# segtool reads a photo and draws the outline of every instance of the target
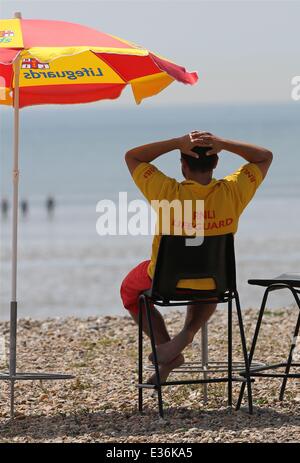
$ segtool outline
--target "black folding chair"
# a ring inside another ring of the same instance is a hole
[[[254,335],[249,356],[249,361],[251,365],[253,359],[261,325],[268,297],[270,292],[286,289],[290,290],[293,295],[299,310],[299,314],[296,323],[292,340],[289,351],[288,357],[286,362],[267,365],[251,368],[250,376],[253,377],[278,378],[283,378],[279,396],[279,400],[283,401],[288,378],[300,378],[300,373],[290,373],[291,367],[299,367],[300,363],[293,362],[293,352],[296,346],[297,338],[299,333],[300,323],[300,302],[299,298],[300,290],[300,274],[292,273],[290,274],[283,274],[272,279],[254,279],[248,280],[248,284],[266,287],[263,297]],[[242,402],[245,388],[243,384],[242,385],[237,406],[238,410]],[[284,373],[266,373],[265,371],[280,369],[278,368],[285,368]],[[246,371],[239,373],[242,375],[246,373]]]
[[[188,384],[228,383],[228,405],[232,407],[232,381],[242,381],[247,383],[249,412],[252,413],[252,400],[251,383],[245,336],[238,292],[236,286],[236,273],[233,234],[205,237],[203,243],[197,246],[191,246],[191,239],[183,236],[162,236],[161,240],[151,289],[142,293],[139,299],[139,330],[138,353],[138,375],[139,401],[139,412],[143,411],[143,388],[153,388],[157,391],[159,414],[163,418],[162,386],[168,386]],[[164,307],[211,303],[213,302],[220,303],[228,302],[228,354],[227,377],[211,378],[161,382],[157,357],[156,345],[151,316],[151,305],[153,304]],[[245,378],[233,376],[232,361],[232,299],[235,300],[246,372]],[[145,307],[148,320],[154,367],[157,381],[155,385],[148,384],[143,382],[143,307]],[[202,278],[213,278],[216,288],[213,290],[203,290],[177,289],[177,283],[183,279],[199,279]]]

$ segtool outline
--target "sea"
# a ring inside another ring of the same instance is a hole
[[[150,257],[152,235],[114,235],[100,236],[95,228],[98,220],[97,203],[103,200],[114,201],[117,215],[119,192],[127,192],[128,200],[141,199],[141,195],[132,181],[124,162],[124,154],[128,149],[145,143],[179,136],[194,130],[207,130],[223,137],[242,140],[265,146],[274,152],[274,161],[267,177],[241,218],[235,241],[236,247],[238,286],[243,308],[258,307],[262,298],[263,288],[248,286],[247,279],[273,277],[286,272],[300,272],[300,103],[281,104],[209,105],[172,106],[168,107],[145,103],[139,106],[122,105],[115,101],[88,105],[66,106],[40,106],[21,109],[20,132],[20,201],[27,201],[28,212],[24,216],[20,210],[18,261],[18,288],[19,316],[39,318],[69,316],[122,315],[126,313],[122,306],[119,291],[122,280],[129,270],[141,261]],[[11,282],[11,232],[13,114],[11,108],[2,107],[0,111],[0,196],[7,199],[10,207],[7,216],[0,215],[0,320],[8,320]],[[172,151],[155,162],[166,174],[182,180],[178,153]],[[236,155],[225,152],[220,154],[220,161],[215,173],[217,179],[236,170],[244,161]],[[271,294],[269,308],[290,306],[292,299],[287,291]],[[48,215],[46,201],[50,196],[55,200],[54,214]]]

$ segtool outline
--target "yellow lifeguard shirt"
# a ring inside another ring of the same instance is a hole
[[[149,202],[166,200],[170,202],[177,199],[184,204],[184,200],[192,200],[192,204],[196,205],[196,200],[204,200],[204,235],[220,235],[237,232],[239,218],[244,209],[253,197],[263,179],[262,174],[258,166],[252,163],[246,164],[232,174],[220,180],[212,179],[209,184],[203,185],[195,181],[187,180],[180,182],[167,176],[150,163],[140,163],[133,172],[133,179],[137,186]],[[215,283],[213,279],[182,280],[176,285],[180,288],[215,290]],[[161,235],[161,230],[159,227],[153,239],[151,261],[148,268],[149,277],[153,278],[155,266]],[[174,230],[169,234],[175,234]]]

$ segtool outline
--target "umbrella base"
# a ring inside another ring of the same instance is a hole
[[[15,394],[14,387],[16,381],[37,380],[41,381],[56,380],[62,380],[73,379],[75,376],[68,374],[53,373],[33,372],[18,372],[12,375],[8,372],[0,372],[0,380],[6,381],[10,381],[10,420],[12,421],[14,417],[15,411]]]
[[[60,380],[73,379],[74,377],[75,376],[69,374],[53,373],[42,373],[38,372],[34,373],[23,372],[19,372],[14,375],[11,375],[7,372],[0,372],[0,380],[16,381],[23,380]]]

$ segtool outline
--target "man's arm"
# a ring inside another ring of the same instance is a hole
[[[258,146],[238,141],[234,141],[221,138],[215,136],[209,133],[203,133],[199,132],[199,136],[194,136],[200,146],[209,146],[213,149],[206,154],[209,155],[214,154],[222,150],[226,150],[240,156],[249,162],[257,165],[261,171],[263,178],[265,177],[272,162],[273,156],[272,152],[265,148]]]
[[[257,165],[261,171],[263,178],[265,177],[272,162],[273,158],[272,152],[265,148],[258,146],[246,143],[235,141],[227,140],[223,140],[222,147],[223,145],[223,149],[236,154],[240,156],[249,162]]]
[[[167,140],[152,143],[137,147],[130,150],[126,153],[125,158],[128,168],[131,174],[131,176],[138,165],[145,162],[150,163],[157,158],[162,155],[169,152],[177,149],[182,151],[194,157],[198,157],[198,155],[190,150],[198,144],[194,139],[193,134],[196,132],[192,132],[184,136]]]

